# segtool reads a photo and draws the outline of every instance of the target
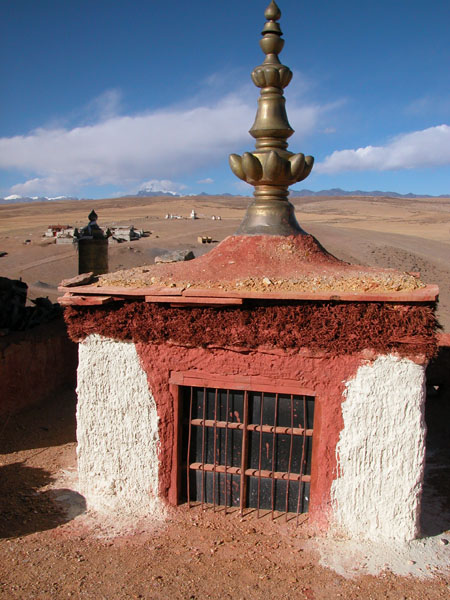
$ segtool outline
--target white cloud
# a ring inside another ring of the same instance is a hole
[[[196,182],[199,184],[211,184],[215,181],[211,178],[204,178],[206,179],[201,179]]]
[[[139,186],[139,190],[144,190],[147,192],[153,192],[161,191],[159,192],[179,193],[184,190],[188,186],[169,180],[159,180],[154,179],[144,182]]]
[[[107,90],[87,104],[84,110],[86,116],[101,121],[105,121],[117,116],[119,114],[121,107],[122,94],[120,90],[116,89]]]
[[[194,106],[192,101],[171,108],[134,115],[116,115],[120,100],[120,93],[112,89],[92,102],[97,114],[96,122],[75,127],[42,127],[26,135],[0,139],[0,169],[17,171],[28,175],[28,179],[11,187],[9,192],[27,195],[79,193],[86,185],[119,185],[123,188],[136,188],[141,181],[149,179],[174,179],[220,160],[226,162],[228,153],[253,148],[252,138],[247,133],[253,122],[256,108],[256,95],[251,100],[248,94],[235,92],[213,103]],[[300,137],[312,131],[316,126],[320,113],[328,108],[303,102],[303,107],[291,102],[289,106],[290,122]]]
[[[374,170],[378,171],[417,168],[450,165],[450,126],[444,124],[398,136],[384,146],[367,146],[362,148],[337,151],[326,157],[324,161],[315,166],[315,173],[336,173],[344,171],[355,171]]]
[[[66,190],[72,192],[79,188],[74,186],[74,182],[69,179],[71,178],[64,178],[64,175],[59,177],[39,177],[33,178],[23,183],[16,184],[10,187],[10,191],[21,196],[31,196],[35,195],[42,196],[46,196]]]

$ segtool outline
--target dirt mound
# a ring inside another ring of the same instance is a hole
[[[209,253],[189,262],[164,265],[150,265],[122,271],[101,276],[97,285],[108,286],[144,287],[154,285],[232,290],[253,291],[360,291],[411,291],[425,286],[417,277],[390,269],[382,269],[349,264],[338,259],[324,249],[312,235],[294,236],[230,236]]]

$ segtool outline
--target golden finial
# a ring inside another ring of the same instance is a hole
[[[278,21],[282,14],[276,3],[272,0],[264,14],[267,21],[264,26],[260,46],[266,56],[264,62],[253,70],[252,79],[255,85],[261,89],[255,121],[249,133],[256,139],[255,152],[251,153],[247,152],[242,155],[232,154],[229,159],[231,168],[235,175],[255,187],[254,195],[255,199],[249,207],[246,215],[237,233],[242,234],[294,235],[304,233],[296,220],[293,206],[288,200],[289,186],[304,179],[309,175],[314,161],[313,157],[289,152],[287,140],[294,132],[288,121],[283,90],[291,82],[292,74],[290,69],[279,62],[278,54],[283,50],[284,42]]]

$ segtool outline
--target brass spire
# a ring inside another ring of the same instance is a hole
[[[251,76],[255,85],[261,89],[255,121],[249,132],[256,140],[255,152],[246,152],[241,156],[232,153],[229,158],[230,166],[235,175],[255,187],[254,199],[247,211],[246,215],[237,232],[238,234],[255,235],[296,235],[305,233],[299,225],[296,219],[293,205],[288,200],[289,186],[304,179],[309,175],[314,161],[313,157],[302,154],[294,154],[287,150],[288,145],[287,140],[294,132],[288,121],[283,90],[289,83],[292,77],[291,70],[280,63],[278,56],[284,45],[282,34],[278,21],[282,14],[276,3],[272,0],[264,14],[267,21],[264,26],[260,45],[266,56],[264,62],[254,69]]]

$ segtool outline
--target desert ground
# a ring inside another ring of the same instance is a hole
[[[428,443],[422,524],[426,539],[405,547],[396,545],[382,546],[317,538],[305,515],[300,521],[257,519],[251,511],[243,517],[206,510],[169,509],[166,523],[134,522],[114,514],[108,520],[87,510],[82,496],[76,492],[75,391],[68,388],[39,407],[29,408],[0,424],[0,599],[43,600],[52,598],[193,600],[230,598],[239,600],[296,598],[310,600],[349,599],[433,600],[450,597],[450,451],[448,443],[450,414],[448,398],[427,402]],[[101,227],[127,223],[151,232],[148,237],[110,247],[110,271],[153,262],[155,256],[174,249],[192,249],[197,256],[212,247],[197,242],[197,235],[210,235],[217,243],[236,230],[249,200],[245,198],[187,198],[144,198],[0,206],[0,250],[8,253],[0,259],[0,275],[27,281],[30,297],[47,296],[54,301],[59,294],[55,288],[62,279],[77,275],[77,254],[71,246],[56,245],[41,237],[49,224],[85,225],[91,208],[97,211]],[[298,220],[304,229],[316,236],[329,251],[345,261],[421,272],[423,281],[440,285],[439,319],[446,332],[450,332],[450,199],[294,198]],[[194,208],[199,220],[164,220],[166,212],[187,217]],[[220,214],[220,221],[210,219]]]
[[[54,302],[58,296],[57,285],[62,279],[74,276],[78,271],[78,257],[72,245],[57,245],[42,236],[49,224],[65,224],[81,227],[87,224],[90,210],[95,208],[100,226],[129,225],[151,232],[149,237],[109,247],[109,267],[110,271],[153,263],[154,257],[176,249],[191,249],[196,256],[210,249],[211,245],[197,243],[197,236],[208,235],[218,242],[235,232],[249,202],[249,198],[201,196],[197,197],[164,197],[142,198],[137,197],[88,201],[70,201],[5,205],[0,207],[0,250],[9,253],[0,259],[0,274],[13,278],[21,277],[29,286],[29,297],[47,296]],[[324,247],[338,257],[348,262],[420,272],[424,282],[438,284],[440,289],[438,317],[445,331],[450,332],[450,198],[409,199],[375,198],[331,198],[312,197],[293,199],[299,224],[309,233],[317,237]],[[186,217],[179,220],[167,220],[163,217],[169,213]],[[193,208],[200,218],[193,220],[187,219]],[[213,215],[220,216],[222,220],[212,220]]]

